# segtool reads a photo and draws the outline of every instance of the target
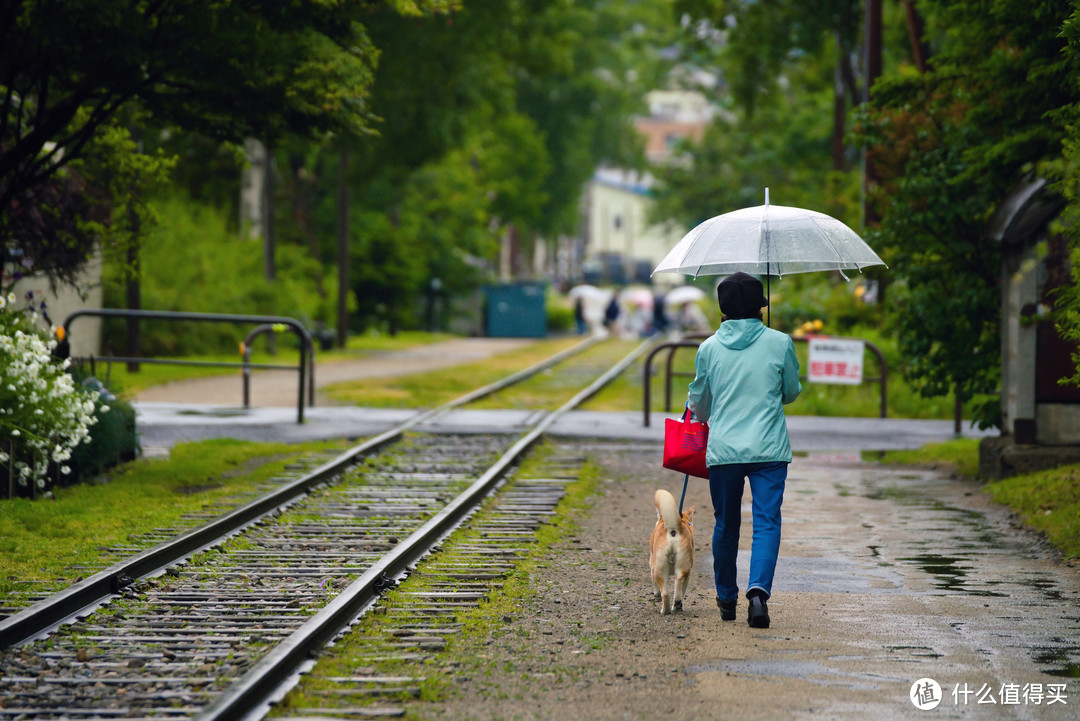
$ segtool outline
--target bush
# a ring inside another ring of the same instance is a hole
[[[264,278],[262,241],[241,238],[230,226],[226,211],[179,197],[172,197],[152,203],[162,220],[145,241],[140,253],[142,308],[150,310],[286,316],[296,318],[312,330],[319,323],[332,327],[336,324],[336,275],[322,270],[304,247],[280,242],[276,249],[277,278],[271,283]],[[192,355],[235,352],[250,326],[201,322],[145,321],[141,322],[141,355],[152,357]],[[123,268],[113,262],[106,266],[105,306],[115,308],[125,307]],[[105,345],[116,355],[124,346],[125,319],[109,319],[105,324]],[[278,344],[295,347],[295,338],[291,333],[278,336]],[[315,280],[321,276],[321,292]]]
[[[136,412],[131,404],[115,397],[93,377],[84,382],[84,386],[99,388],[100,398],[95,404],[94,416],[96,420],[89,440],[75,448],[71,460],[72,473],[68,477],[67,483],[77,483],[98,475],[116,465],[136,458],[139,448],[136,426]],[[108,402],[106,407],[102,401]]]
[[[47,491],[58,476],[71,474],[69,462],[74,449],[90,437],[89,428],[96,422],[95,407],[99,393],[78,387],[66,370],[71,363],[51,355],[57,344],[36,327],[36,315],[14,310],[15,295],[0,298],[0,483],[7,485],[14,479],[21,495],[30,495]],[[100,413],[109,412],[109,406],[100,405]],[[49,474],[52,467],[57,473]]]
[[[549,295],[546,309],[547,321],[547,329],[549,333],[558,334],[570,332],[576,328],[573,308],[557,302],[552,302]]]

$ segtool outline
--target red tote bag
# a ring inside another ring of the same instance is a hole
[[[709,473],[705,458],[708,436],[708,423],[691,421],[688,409],[681,419],[665,419],[663,467],[700,478],[709,478]]]

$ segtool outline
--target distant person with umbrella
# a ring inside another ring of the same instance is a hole
[[[736,619],[738,589],[736,573],[744,482],[748,477],[752,494],[753,530],[748,589],[748,625],[757,628],[769,628],[768,606],[780,544],[781,507],[789,463],[792,459],[783,406],[794,401],[802,390],[794,344],[787,334],[765,327],[760,310],[769,303],[760,280],[738,271],[719,283],[716,293],[723,320],[718,331],[700,345],[695,360],[696,376],[689,388],[687,406],[693,415],[710,423],[706,457],[715,522],[712,544],[717,601],[723,621]]]

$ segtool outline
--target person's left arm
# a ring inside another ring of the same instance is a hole
[[[789,404],[796,400],[801,392],[802,388],[799,378],[800,374],[800,368],[793,341],[789,337],[786,344],[784,364],[781,374],[781,397],[783,405]]]

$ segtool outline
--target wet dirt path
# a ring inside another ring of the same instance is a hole
[[[784,506],[784,533],[767,631],[747,628],[742,598],[737,622],[721,622],[711,579],[711,512],[706,481],[692,481],[685,506],[696,505],[697,557],[685,612],[663,618],[651,594],[647,571],[647,539],[655,518],[650,499],[658,483],[678,494],[682,479],[658,468],[659,448],[585,444],[586,451],[603,466],[605,482],[579,533],[556,548],[532,577],[535,593],[480,647],[462,649],[460,665],[450,670],[460,691],[456,701],[417,708],[418,718],[523,719],[559,718],[644,719],[666,716],[705,719],[906,719],[910,718],[1075,719],[1080,703],[1080,569],[1062,562],[1035,534],[1021,528],[1005,510],[989,502],[975,482],[942,478],[936,472],[797,458],[791,467]],[[915,681],[931,678],[940,686],[938,707],[921,712],[908,697]],[[746,490],[739,585],[745,590],[750,538],[750,493]]]

